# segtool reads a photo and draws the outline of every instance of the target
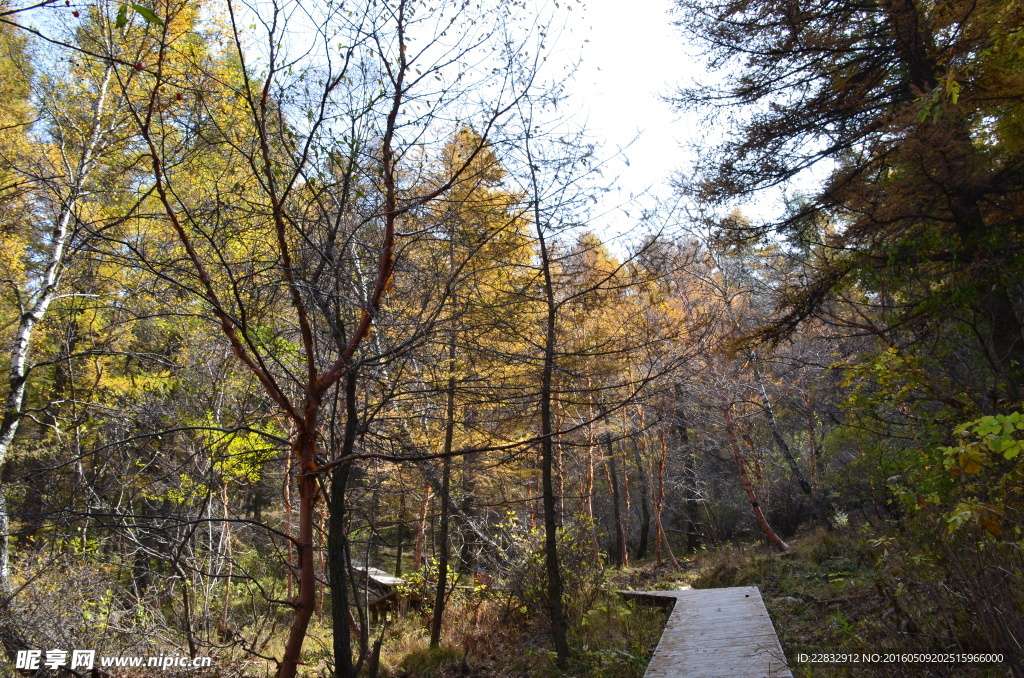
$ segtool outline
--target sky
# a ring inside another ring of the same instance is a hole
[[[576,118],[603,147],[603,155],[609,156],[621,149],[621,157],[610,162],[604,178],[613,180],[613,188],[595,214],[602,230],[617,232],[639,215],[639,207],[652,203],[652,196],[668,198],[672,192],[668,183],[673,173],[683,171],[694,158],[688,144],[693,142],[699,116],[684,117],[662,98],[671,95],[680,87],[706,75],[700,59],[690,58],[683,32],[671,23],[671,0],[634,0],[628,4],[616,0],[584,0],[570,12],[569,29],[561,39],[562,59],[575,52],[581,61],[570,84],[568,109],[576,112]],[[628,205],[632,196],[637,196],[632,205]]]
[[[594,210],[590,225],[605,241],[616,240],[612,245],[627,245],[642,210],[651,207],[656,199],[685,205],[668,183],[674,174],[685,175],[695,162],[701,146],[710,149],[726,130],[704,128],[701,112],[679,113],[663,98],[673,95],[679,88],[700,82],[713,83],[720,81],[720,75],[708,73],[698,49],[681,28],[671,22],[683,17],[670,15],[674,0],[567,0],[573,8],[564,34],[560,39],[558,57],[570,64],[580,60],[569,87],[570,97],[566,107],[602,146],[605,158],[622,149],[621,158],[611,161],[605,177],[613,188]],[[749,199],[741,208],[745,213],[771,219],[784,213],[784,191],[813,190],[827,174],[830,166],[825,163],[800,175],[784,189],[766,191]],[[673,226],[665,221],[680,220],[678,209],[669,217],[661,216],[655,226]]]
[[[606,140],[609,150],[624,148],[631,164],[622,167],[624,188],[641,190],[648,185],[658,183],[677,168],[683,156],[679,143],[687,135],[683,124],[678,124],[672,106],[661,98],[671,94],[692,75],[704,73],[699,64],[688,64],[680,31],[669,22],[670,0],[635,0],[626,11],[623,3],[607,0],[586,0],[585,8],[574,17],[573,37],[586,36],[581,52],[581,64],[575,75],[571,88],[589,127],[595,135]]]

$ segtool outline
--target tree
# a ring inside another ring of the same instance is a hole
[[[28,101],[32,67],[28,61],[23,38],[4,25],[0,38],[6,47],[3,66],[10,77],[6,94],[2,168],[3,178],[2,199],[17,217],[5,224],[5,291],[12,297],[15,313],[0,433],[0,470],[24,418],[24,408],[32,374],[37,329],[60,294],[61,282],[95,227],[101,229],[112,215],[103,208],[119,201],[109,199],[120,183],[113,173],[123,146],[123,131],[129,119],[114,106],[114,63],[71,63],[65,71],[58,68],[38,79],[36,120],[31,120]],[[97,32],[97,23],[85,23],[72,39],[117,57],[127,47]],[[10,595],[7,515],[3,494],[0,489],[0,589],[5,597]],[[126,210],[133,210],[130,199]]]
[[[684,187],[700,198],[718,205],[784,184],[808,169],[829,172],[821,187],[782,218],[755,224],[728,222],[722,232],[733,238],[765,237],[774,230],[793,242],[818,246],[819,256],[800,270],[781,299],[781,316],[757,334],[761,339],[777,341],[791,334],[800,322],[821,308],[834,289],[856,286],[887,299],[891,324],[953,322],[973,328],[998,388],[1010,401],[1020,398],[1024,365],[1024,336],[1018,312],[1022,230],[1021,210],[1024,152],[1017,126],[1024,100],[1024,82],[1019,78],[1020,32],[1024,14],[1020,2],[995,2],[892,0],[863,3],[682,0],[678,4],[714,68],[730,69],[721,85],[684,89],[676,100],[682,106],[712,105],[721,113],[741,106],[746,113],[735,117],[730,136],[700,165],[698,179]],[[838,222],[832,229],[817,229],[829,214]]]
[[[469,29],[473,17],[452,7],[439,8],[427,19],[417,7],[402,1],[393,6],[368,5],[349,15],[346,8],[325,6],[313,13],[317,38],[298,70],[283,43],[290,11],[275,2],[268,9],[265,57],[254,57],[238,27],[237,9],[229,3],[235,73],[217,78],[209,65],[175,79],[167,57],[187,38],[186,6],[172,2],[162,7],[159,49],[140,64],[147,87],[145,98],[133,99],[131,111],[150,163],[158,202],[188,266],[179,271],[177,283],[202,304],[222,332],[237,359],[252,373],[292,429],[291,447],[299,472],[299,532],[294,541],[298,559],[299,587],[291,629],[279,668],[281,678],[294,676],[315,602],[314,509],[321,495],[321,480],[331,471],[328,549],[338,675],[353,675],[348,620],[348,547],[345,534],[345,492],[361,426],[355,399],[370,333],[386,311],[403,237],[399,222],[457,186],[519,93],[503,86],[500,75],[519,71],[515,49],[499,51],[505,67],[482,71],[480,87],[497,77],[497,99],[475,112],[480,141],[437,184],[424,188],[415,148],[438,130],[442,109],[461,107],[463,63],[493,31],[488,21]],[[230,180],[253,190],[251,195],[232,195],[217,181],[201,192],[186,193],[190,168],[206,168],[213,145],[227,155]],[[425,33],[422,45],[412,45],[417,30],[431,31],[435,23],[468,26],[459,41],[433,62],[445,34]],[[338,448],[322,451],[325,408],[341,401],[342,435],[328,437]],[[181,116],[173,89],[201,93],[193,110]],[[445,84],[420,100],[418,94],[435,76]],[[413,323],[413,338],[424,336],[430,322]],[[397,348],[385,345],[382,360]]]
[[[508,289],[506,277],[517,278],[507,273],[529,253],[523,233],[525,221],[519,210],[519,197],[500,189],[505,172],[497,155],[470,128],[459,130],[442,151],[441,168],[435,182],[443,182],[460,168],[466,158],[475,155],[474,161],[461,172],[462,177],[443,198],[436,201],[428,221],[442,225],[438,248],[447,250],[443,302],[446,311],[435,327],[447,335],[437,360],[445,365],[446,381],[439,390],[444,393],[444,429],[441,453],[443,466],[439,498],[441,509],[438,542],[438,568],[430,640],[431,648],[439,645],[449,582],[450,549],[449,540],[452,460],[457,424],[468,448],[472,446],[465,422],[478,417],[482,408],[471,404],[481,389],[472,383],[479,379],[473,366],[487,360],[478,354],[495,347],[496,309],[504,309]],[[473,498],[465,497],[464,505],[469,505]],[[493,379],[488,386],[496,386],[499,379]],[[461,415],[456,419],[456,406]]]

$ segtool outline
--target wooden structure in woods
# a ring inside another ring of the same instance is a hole
[[[356,576],[374,588],[379,589],[383,592],[389,592],[395,587],[403,583],[401,578],[393,576],[382,570],[371,567],[361,567],[357,566],[355,569]]]
[[[419,608],[421,604],[421,599],[418,593],[401,591],[397,587],[403,583],[403,579],[391,575],[379,569],[367,566],[355,568],[355,575],[367,586],[371,598],[367,606],[371,619],[375,621],[390,612],[395,612],[402,616],[411,608]]]
[[[641,602],[672,607],[672,611],[644,678],[792,678],[780,643],[757,586],[712,589],[663,591],[620,592]]]

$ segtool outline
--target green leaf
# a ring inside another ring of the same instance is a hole
[[[121,5],[118,12],[116,17],[115,24],[117,28],[122,28],[126,25],[127,21],[127,5]]]
[[[1011,444],[1006,446],[1003,450],[1003,455],[1006,460],[1010,460],[1016,457],[1021,453],[1022,445],[1019,441],[1015,441]]]
[[[144,18],[149,23],[158,25],[162,27],[164,26],[164,22],[150,9],[142,5],[133,3],[132,8]]]

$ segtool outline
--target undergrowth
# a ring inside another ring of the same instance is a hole
[[[726,546],[702,553],[692,561],[692,568],[681,576],[678,583],[698,589],[758,585],[793,672],[796,677],[899,676],[1006,676],[1007,663],[1000,666],[941,663],[919,664],[897,662],[863,663],[815,663],[798,658],[826,654],[874,654],[899,653],[988,652],[982,647],[972,646],[972,629],[959,610],[939,610],[925,597],[898,594],[889,571],[898,556],[879,547],[887,542],[861,533],[816,531],[790,542],[791,549],[784,553],[772,552],[762,545]],[[946,629],[946,634],[926,633],[922,629],[932,626]],[[950,638],[956,638],[960,647],[952,647]]]

